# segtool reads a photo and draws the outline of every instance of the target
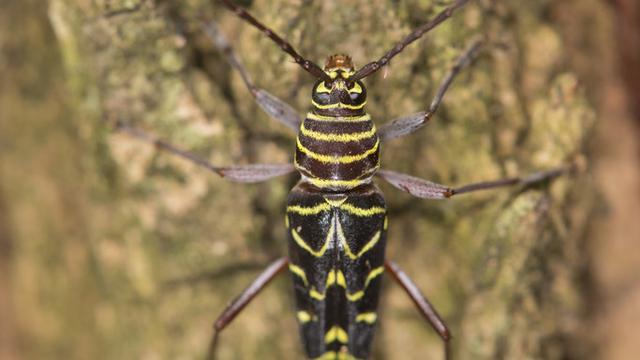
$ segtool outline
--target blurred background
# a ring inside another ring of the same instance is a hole
[[[218,49],[212,46],[199,27],[202,20],[215,21],[231,42],[256,83],[304,112],[308,108],[311,79],[265,38],[216,2],[156,0],[28,0],[0,2],[0,359],[188,359],[204,357],[215,317],[269,262],[287,251],[282,218],[287,192],[297,180],[295,176],[247,186],[227,183],[210,173],[114,131],[109,121],[122,119],[220,164],[290,161],[294,135],[262,113]],[[423,109],[456,57],[473,39],[482,38],[486,44],[477,61],[457,78],[432,124],[411,137],[384,145],[383,166],[452,185],[532,172],[572,162],[579,164],[577,173],[537,188],[496,191],[439,202],[418,201],[381,183],[390,209],[389,256],[406,270],[437,307],[453,331],[455,359],[636,359],[640,353],[640,220],[640,3],[634,0],[497,1],[477,0],[396,58],[386,72],[367,79],[369,108],[377,123]],[[301,53],[321,64],[328,53],[349,52],[358,66],[376,58],[417,25],[442,10],[450,1],[432,0],[373,1],[247,0],[239,2],[289,40]],[[221,335],[220,359],[302,359],[288,277],[281,276]],[[442,345],[397,286],[386,281],[373,359],[440,359]]]

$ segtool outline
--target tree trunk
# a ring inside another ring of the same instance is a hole
[[[13,323],[20,341],[16,353],[26,358],[123,359],[200,358],[205,354],[215,317],[271,260],[286,253],[283,217],[287,193],[298,177],[280,178],[260,185],[237,185],[112,129],[113,120],[126,121],[221,165],[258,162],[281,163],[292,160],[294,134],[262,113],[237,75],[201,32],[200,19],[215,20],[231,42],[255,83],[285,100],[303,113],[308,109],[312,79],[272,42],[215,1],[90,1],[49,0],[47,11],[56,39],[47,30],[41,2],[27,1],[4,5],[5,28],[24,26],[17,39],[29,46],[24,50],[2,31],[9,48],[24,52],[28,62],[13,59],[22,70],[9,75],[27,96],[17,101],[5,88],[3,105],[1,199],[6,202],[7,234],[14,246],[9,266]],[[586,164],[585,148],[596,118],[575,73],[567,66],[567,52],[561,32],[548,14],[554,10],[554,1],[480,1],[473,1],[449,21],[398,55],[384,72],[367,79],[368,109],[378,125],[395,117],[424,110],[452,62],[473,39],[485,39],[479,58],[456,79],[431,124],[412,136],[385,144],[381,166],[452,186],[533,172],[570,163]],[[583,238],[593,204],[592,190],[582,171],[532,189],[508,189],[461,196],[447,201],[421,201],[381,183],[390,208],[388,256],[409,273],[444,317],[453,332],[454,359],[584,359],[589,349],[576,341],[584,307],[580,278],[585,272]],[[444,8],[440,1],[359,1],[346,2],[268,1],[243,2],[254,15],[288,39],[300,53],[322,65],[325,55],[347,51],[360,66],[380,56],[412,29]],[[221,336],[219,359],[301,359],[289,277],[285,274],[252,303]],[[373,359],[441,359],[442,343],[401,290],[386,277]]]

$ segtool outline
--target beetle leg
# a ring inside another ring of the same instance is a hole
[[[405,174],[387,170],[379,170],[376,174],[388,182],[395,187],[403,191],[405,191],[416,197],[427,199],[445,199],[451,196],[451,189],[445,186]]]
[[[558,177],[572,172],[576,168],[573,164],[555,168],[550,170],[533,173],[523,177],[517,177],[507,178],[491,181],[473,183],[452,189],[452,195],[467,193],[475,191],[515,185],[520,185],[524,187],[532,186]]]
[[[190,152],[183,150],[172,144],[158,138],[139,129],[119,121],[115,123],[115,129],[138,139],[151,143],[158,148],[180,157],[202,167],[214,172],[222,177],[234,182],[254,183],[264,181],[293,172],[295,169],[292,164],[255,164],[231,166],[216,166],[212,164],[207,160]]]
[[[450,332],[443,320],[425,296],[405,272],[401,270],[397,264],[391,261],[387,260],[385,262],[385,269],[391,274],[393,279],[402,287],[414,303],[419,311],[443,340],[445,344],[445,358],[450,359],[449,343],[451,338]]]
[[[481,40],[476,40],[458,57],[454,66],[444,78],[433,99],[427,111],[425,111],[410,115],[397,118],[390,121],[382,125],[379,129],[378,133],[382,141],[385,141],[410,134],[414,132],[426,124],[432,117],[438,108],[445,94],[456,75],[474,59],[482,44]]]
[[[520,185],[524,187],[532,186],[558,177],[571,172],[575,169],[575,165],[572,164],[545,171],[538,172],[522,177],[515,177],[483,182],[474,183],[455,188],[452,188],[409,175],[387,170],[380,170],[377,174],[398,189],[405,191],[416,197],[427,199],[444,199],[449,198],[455,195],[477,191],[509,186]]]
[[[289,105],[282,100],[271,94],[265,90],[259,88],[254,85],[248,73],[235,53],[229,42],[226,38],[220,31],[214,22],[209,22],[202,25],[203,30],[211,40],[214,45],[222,52],[231,66],[238,71],[243,81],[248,89],[254,97],[257,103],[268,115],[294,130],[298,132],[302,119],[301,115]]]
[[[214,323],[214,333],[211,340],[208,353],[208,359],[214,359],[219,334],[224,330],[245,307],[265,288],[267,284],[283,271],[287,266],[290,260],[286,257],[281,257],[270,264],[244,291],[230,303],[227,307],[218,317]]]

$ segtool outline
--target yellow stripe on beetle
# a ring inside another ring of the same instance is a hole
[[[314,359],[315,360],[361,360],[348,353],[342,352],[328,351],[323,354],[323,355],[319,357]]]
[[[311,321],[316,321],[317,319],[317,317],[311,315],[309,312],[305,311],[298,311],[296,315],[299,322],[303,324],[307,323]]]
[[[330,93],[331,91],[331,89],[326,87],[324,82],[321,82],[316,88],[316,92],[321,93]]]
[[[373,324],[376,322],[377,318],[377,314],[374,312],[368,312],[366,313],[361,313],[356,316],[356,322],[363,322],[369,324]]]
[[[313,286],[309,291],[309,296],[314,299],[321,301],[325,300],[326,296],[326,292],[329,287],[336,284],[346,289],[347,288],[346,279],[341,271],[336,272],[333,269],[328,275],[326,283],[326,287],[324,291],[320,292]],[[366,290],[372,281],[384,272],[384,267],[382,266],[372,270],[367,277],[363,289],[352,293],[345,293],[346,299],[352,302],[356,302],[363,298]]]
[[[346,344],[348,343],[348,335],[345,330],[338,326],[334,326],[326,332],[324,340],[326,344],[329,344],[335,341],[337,341],[341,343]]]
[[[349,188],[349,189],[357,187],[361,185],[371,183],[372,175],[379,167],[379,161],[375,168],[368,169],[359,175],[357,179],[349,180],[340,180],[326,179],[310,176],[305,176],[305,180],[315,186],[319,188]],[[300,165],[297,161],[297,159],[294,159],[295,166],[298,170],[311,174],[313,173],[310,170]]]
[[[358,141],[371,138],[375,135],[377,130],[374,125],[369,131],[362,132],[346,133],[326,133],[310,130],[305,127],[303,122],[300,129],[300,133],[307,137],[317,140],[323,141],[342,142],[347,142]]]
[[[359,180],[360,179],[352,180],[336,180],[313,178],[308,178],[308,181],[315,186],[321,188],[354,188],[361,185],[366,184],[371,182],[371,179]]]
[[[317,86],[315,90],[318,93],[331,93],[332,89],[327,87],[326,88],[325,82],[320,82]],[[356,93],[360,94],[363,90],[361,86],[357,83],[358,82],[354,83],[352,88],[347,88],[348,93]],[[328,75],[334,80],[337,76],[337,72],[333,71]],[[353,74],[346,74],[347,78]]]
[[[311,101],[313,106],[319,109],[328,109],[341,108],[354,110],[363,109],[366,104],[366,100],[362,103],[357,105],[353,105],[347,104],[340,102],[331,104],[327,104],[325,105],[319,104],[313,100]]]
[[[308,286],[308,282],[305,271],[300,267],[291,263],[290,262],[289,267],[290,272],[298,276],[303,282],[305,286]]]
[[[340,156],[332,155],[328,155],[316,153],[303,146],[298,137],[297,142],[297,148],[303,153],[309,157],[316,160],[324,163],[339,164],[344,164],[351,163],[362,160],[375,153],[378,151],[380,141],[378,139],[373,147],[369,149],[364,152],[357,155],[344,155]]]
[[[363,296],[364,298],[364,293],[368,287],[371,282],[372,281],[379,276],[384,272],[384,267],[382,266],[372,270],[368,275],[365,281],[364,289],[351,294],[347,294],[347,299],[350,301],[354,302],[360,300]]]
[[[346,279],[342,271],[338,270],[332,269],[328,274],[325,285],[325,290],[330,287],[336,285],[340,286],[346,289]]]
[[[319,250],[315,250],[308,245],[301,237],[295,229],[291,229],[291,234],[293,238],[297,245],[308,252],[315,257],[319,258],[323,256],[328,248],[329,242],[332,241],[335,230],[335,225],[332,220],[332,224],[328,232],[324,243]]]
[[[383,214],[386,212],[385,208],[381,207],[374,206],[369,208],[362,208],[356,207],[348,203],[340,205],[340,209],[345,211],[352,215],[363,217],[370,217],[376,215]]]
[[[329,204],[325,203],[320,203],[314,206],[307,207],[296,205],[292,205],[287,207],[286,211],[299,214],[304,216],[309,215],[315,215],[321,212],[328,211],[332,208]]]

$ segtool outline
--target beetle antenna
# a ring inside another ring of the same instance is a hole
[[[245,10],[229,0],[220,0],[223,4],[231,10],[240,18],[251,24],[262,32],[273,41],[285,52],[292,56],[295,62],[308,72],[318,79],[325,81],[330,82],[331,78],[315,63],[303,57],[286,41],[272,30],[260,22]]]
[[[399,42],[390,50],[382,56],[379,60],[371,62],[361,68],[351,77],[352,81],[356,81],[366,77],[376,72],[389,63],[392,58],[401,52],[409,45],[431,30],[435,28],[453,15],[456,10],[464,6],[469,0],[456,0],[453,4],[441,12],[434,18],[416,29]]]

